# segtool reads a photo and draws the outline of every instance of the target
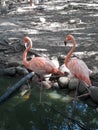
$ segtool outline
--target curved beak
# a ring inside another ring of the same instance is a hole
[[[66,39],[64,42],[64,43],[66,47],[67,42]]]

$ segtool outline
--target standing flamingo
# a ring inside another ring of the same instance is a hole
[[[43,75],[49,74],[53,74],[54,73],[58,74],[62,76],[64,76],[64,73],[63,73],[57,68],[55,66],[52,62],[52,61],[44,57],[34,57],[29,61],[27,61],[27,54],[30,49],[31,49],[33,44],[31,39],[28,37],[24,37],[24,43],[26,47],[29,42],[29,46],[27,47],[26,48],[23,54],[23,62],[26,68],[27,68],[33,71],[37,74],[39,75],[42,82],[43,77],[45,76]],[[42,84],[43,83],[41,82],[40,93],[40,101],[41,103],[41,98]]]
[[[67,35],[66,39],[64,40],[65,46],[68,41],[72,41],[73,45],[73,46],[67,55],[65,59],[65,64],[72,74],[81,81],[83,81],[87,86],[87,87],[88,93],[78,96],[79,97],[81,97],[86,96],[91,94],[91,92],[88,88],[89,87],[92,85],[89,77],[90,71],[84,61],[81,60],[76,58],[72,58],[70,61],[70,58],[76,47],[76,43],[75,39],[72,35],[68,34],[70,35]]]

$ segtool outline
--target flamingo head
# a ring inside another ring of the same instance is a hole
[[[74,37],[70,34],[68,35],[67,36],[64,41],[65,46],[69,40],[70,42],[73,38]]]
[[[25,38],[24,36],[24,43],[28,43],[28,42],[30,38],[26,36]]]
[[[28,41],[30,44],[32,48],[32,41],[29,37],[25,36],[27,37],[24,37],[24,43],[26,48],[28,48],[29,44],[28,46]]]

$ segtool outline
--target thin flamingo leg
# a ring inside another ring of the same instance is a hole
[[[42,101],[42,89],[43,91],[42,79],[41,81],[40,92],[40,104]]]
[[[39,101],[41,104],[41,100],[43,87],[42,80],[44,79],[40,77],[37,79],[32,79],[32,80],[37,82],[40,86],[40,97]],[[38,76],[38,75],[37,74],[37,76]]]
[[[79,82],[78,86],[76,87],[75,96],[75,100],[77,98],[78,90],[80,82]]]
[[[76,97],[72,98],[71,102],[72,102],[78,98],[77,93],[78,95],[78,90],[80,82],[79,83],[77,87],[76,86],[75,96]]]

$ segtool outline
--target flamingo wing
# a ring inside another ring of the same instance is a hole
[[[32,58],[32,60],[28,63],[30,63],[30,67],[28,67],[36,73],[40,75],[48,74],[52,73],[54,68],[55,68],[55,66],[49,59],[42,57],[36,57]]]
[[[87,66],[82,60],[75,58],[74,58],[68,62],[67,66],[68,68],[74,76],[88,84],[90,87],[91,83],[89,76],[89,70]]]

